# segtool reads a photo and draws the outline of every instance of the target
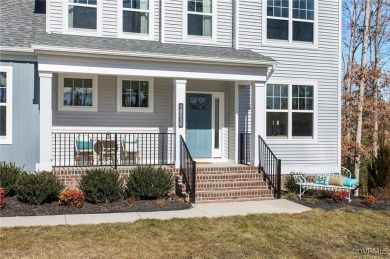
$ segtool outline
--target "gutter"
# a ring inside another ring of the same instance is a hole
[[[214,57],[202,57],[194,56],[176,55],[156,53],[130,52],[109,50],[91,49],[78,48],[62,47],[54,46],[36,45],[32,45],[31,48],[36,54],[45,54],[60,55],[58,54],[67,55],[72,54],[75,56],[89,56],[100,57],[105,56],[112,57],[116,59],[132,59],[130,58],[147,59],[147,60],[154,59],[168,61],[178,61],[198,63],[216,63],[228,65],[236,65],[238,64],[248,66],[256,66],[267,67],[276,65],[278,62],[273,60],[269,61],[265,60],[232,59],[228,58]]]

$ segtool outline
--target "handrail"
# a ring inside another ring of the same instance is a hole
[[[275,197],[280,200],[281,192],[281,160],[277,158],[270,148],[266,143],[263,138],[259,135],[259,173],[263,173],[264,177],[264,181],[268,181],[270,190],[272,188],[274,189]]]
[[[184,182],[186,186],[187,193],[189,193],[191,203],[195,203],[195,199],[196,179],[196,163],[193,159],[187,146],[182,136],[180,136],[180,173],[183,178]]]

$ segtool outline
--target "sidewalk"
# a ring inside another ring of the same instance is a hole
[[[131,222],[141,219],[157,219],[164,220],[176,218],[184,218],[205,217],[209,218],[252,214],[263,213],[299,213],[311,210],[311,208],[283,199],[277,200],[252,201],[240,202],[236,202],[193,204],[192,209],[172,211],[142,212],[114,213],[96,214],[73,214],[65,215],[41,216],[0,217],[0,227],[35,226],[77,225],[80,224],[95,224],[108,223]]]

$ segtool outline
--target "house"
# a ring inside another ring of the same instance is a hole
[[[341,2],[333,0],[137,0],[85,0],[9,1],[1,0],[0,51],[1,55],[0,118],[0,160],[13,161],[29,170],[112,165],[116,167],[138,164],[162,164],[180,168],[186,149],[197,163],[225,162],[258,166],[264,156],[261,147],[265,145],[282,162],[280,171],[285,174],[311,163],[340,164],[340,99]]]

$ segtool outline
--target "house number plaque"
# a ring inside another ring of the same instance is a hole
[[[183,103],[179,103],[179,111],[178,109],[179,113],[179,128],[183,128]]]

